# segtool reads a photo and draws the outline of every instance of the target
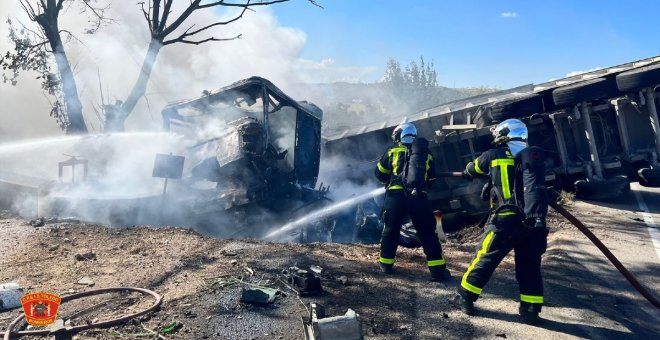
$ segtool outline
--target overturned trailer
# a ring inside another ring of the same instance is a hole
[[[529,126],[529,143],[544,148],[548,156],[546,160],[547,181],[558,188],[572,190],[585,199],[610,199],[628,191],[630,181],[638,181],[645,186],[660,186],[660,173],[657,169],[660,152],[660,129],[657,110],[659,104],[658,87],[660,83],[660,56],[659,56],[535,85],[532,84],[452,102],[398,118],[345,130],[325,131],[323,148],[324,156],[344,159],[345,167],[334,169],[333,178],[349,178],[358,182],[371,181],[376,163],[384,149],[390,142],[390,135],[396,125],[406,122],[415,122],[419,135],[434,141],[430,147],[435,156],[436,168],[440,171],[457,171],[490,147],[491,139],[490,128],[499,122],[509,118],[520,118]],[[455,178],[446,178],[437,182],[428,194],[433,206],[443,211],[443,224],[448,228],[459,227],[468,217],[483,214],[488,206],[478,198],[483,183],[463,181]]]

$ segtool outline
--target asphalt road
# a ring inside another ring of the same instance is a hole
[[[556,261],[546,261],[546,283],[549,308],[545,309],[546,327],[555,328],[562,333],[592,339],[612,339],[617,338],[660,339],[660,311],[641,296],[595,246],[581,234],[570,229],[559,232],[559,237],[549,247],[547,256],[555,257]],[[640,282],[660,299],[660,246],[656,221],[660,222],[660,189],[644,188],[634,183],[631,192],[611,202],[579,202],[570,208],[599,238]]]

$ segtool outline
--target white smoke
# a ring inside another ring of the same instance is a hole
[[[211,42],[200,45],[175,44],[163,47],[158,55],[145,97],[128,119],[125,127],[130,130],[152,129],[161,127],[160,109],[169,101],[199,96],[203,90],[215,89],[254,75],[266,77],[286,91],[289,84],[305,81],[333,81],[359,78],[373,72],[376,68],[340,66],[324,61],[316,62],[300,58],[308,37],[301,29],[283,26],[269,7],[260,7],[252,11],[247,11],[243,18],[227,26],[219,26],[201,34],[199,38],[213,37],[228,38],[241,34],[241,39],[222,42]],[[81,41],[73,40],[64,44],[74,71],[86,121],[98,132],[100,124],[93,109],[101,104],[99,80],[100,76],[106,103],[126,99],[138,75],[149,41],[149,32],[139,6],[133,2],[114,1],[105,14],[116,22],[104,26],[95,34],[83,34],[84,29],[89,28],[88,16],[81,15],[78,6],[67,7],[61,15],[60,27],[71,32]],[[47,116],[51,105],[41,93],[39,82],[29,72],[20,77],[18,87],[0,83],[0,91],[3,104],[0,113],[3,119],[0,141],[29,136],[60,133],[55,120]],[[0,1],[0,52],[12,50],[7,35],[7,17],[34,26],[25,16],[17,1]],[[211,23],[233,18],[238,12],[208,9],[196,11],[180,29],[168,38],[173,38],[193,24],[198,28]],[[188,2],[176,1],[170,18],[171,22]]]

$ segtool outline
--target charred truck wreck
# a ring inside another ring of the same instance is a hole
[[[183,182],[183,191],[193,191],[186,197],[194,197],[190,211],[196,220],[212,233],[224,237],[259,237],[264,235],[267,226],[274,226],[325,201],[326,188],[315,189],[319,172],[322,111],[312,103],[295,101],[267,80],[259,77],[251,77],[215,91],[205,93],[197,99],[174,102],[166,106],[162,112],[165,129],[182,135],[195,142],[187,149],[185,173],[189,175]]]

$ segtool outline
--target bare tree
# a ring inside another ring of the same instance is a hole
[[[14,50],[0,57],[0,67],[10,72],[9,76],[3,74],[4,82],[10,82],[15,86],[20,71],[31,70],[41,74],[37,77],[42,80],[42,88],[55,99],[52,105],[51,114],[58,122],[62,129],[69,133],[86,133],[87,129],[82,112],[82,107],[72,69],[64,47],[62,35],[67,39],[75,39],[72,33],[59,28],[59,17],[65,5],[69,6],[75,3],[85,12],[91,16],[92,27],[86,29],[85,33],[94,33],[106,19],[103,15],[104,8],[93,7],[91,0],[19,0],[24,11],[31,21],[38,24],[38,29],[32,29],[21,23],[19,28],[14,27],[10,21],[10,38],[14,44]],[[51,71],[51,61],[50,56],[54,57],[59,75]]]
[[[144,96],[147,84],[160,49],[165,46],[178,43],[196,45],[211,42],[235,40],[240,38],[241,34],[235,36],[218,38],[212,35],[200,38],[200,34],[218,26],[228,25],[241,19],[246,11],[258,6],[264,6],[291,1],[289,0],[273,0],[267,1],[263,0],[243,1],[189,0],[189,5],[175,17],[171,17],[174,0],[148,0],[148,5],[143,2],[139,3],[150,32],[150,42],[138,77],[131,91],[125,101],[112,108],[106,106],[105,131],[123,131],[124,123],[129,114],[133,111],[140,98]],[[225,21],[220,21],[209,23],[203,26],[191,25],[182,32],[174,35],[175,31],[185,25],[190,16],[197,11],[208,10],[215,10],[220,7],[241,9],[234,17]],[[306,0],[319,7],[315,0]]]

